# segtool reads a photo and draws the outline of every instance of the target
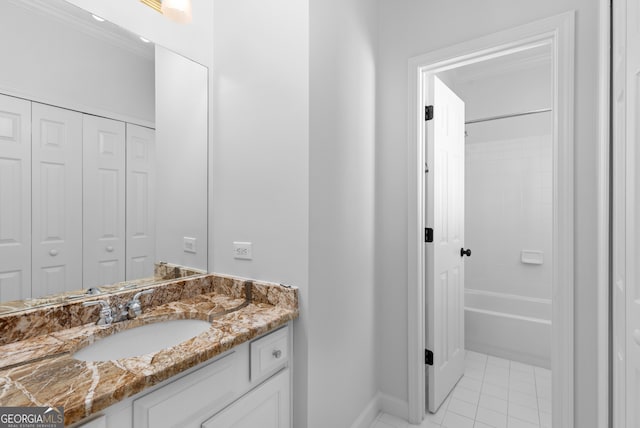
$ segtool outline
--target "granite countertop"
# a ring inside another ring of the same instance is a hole
[[[0,345],[0,406],[64,406],[65,425],[73,423],[201,363],[238,345],[277,328],[298,317],[298,302],[297,289],[273,284],[252,282],[252,299],[249,304],[235,311],[219,315],[223,312],[241,305],[245,300],[240,281],[211,274],[193,280],[195,289],[205,293],[183,293],[182,298],[168,301],[159,300],[152,306],[153,298],[142,299],[144,309],[142,315],[135,319],[112,324],[106,327],[89,323],[61,329],[53,328],[41,335],[25,334],[24,338]],[[158,352],[135,357],[99,362],[86,362],[73,359],[73,353],[97,339],[117,331],[155,322],[174,319],[197,319],[211,321],[211,327],[206,331],[185,342]],[[1,325],[3,332],[6,325],[19,330],[20,319]],[[186,290],[191,284],[190,280],[180,281]]]

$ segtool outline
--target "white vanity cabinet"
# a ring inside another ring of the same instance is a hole
[[[202,424],[202,428],[290,428],[290,370],[286,368],[235,402],[231,405]]]
[[[97,415],[78,423],[74,427],[90,428],[96,420],[105,420],[105,428],[261,428],[291,428],[291,401],[290,356],[292,332],[290,323],[283,327],[252,341],[241,344],[213,360],[163,382],[149,391],[145,391],[108,408]]]

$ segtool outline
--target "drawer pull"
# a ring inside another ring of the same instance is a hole
[[[272,352],[272,356],[277,359],[279,359],[282,355],[282,351],[278,349],[276,349]]]
[[[49,252],[50,256],[54,257],[58,255],[59,254],[58,250],[54,249],[51,249]]]

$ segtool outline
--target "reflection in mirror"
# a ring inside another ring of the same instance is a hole
[[[0,47],[4,55],[0,81],[0,303],[0,313],[20,308],[133,287],[158,281],[207,271],[207,84],[207,68],[128,32],[62,0],[6,0],[0,3]]]

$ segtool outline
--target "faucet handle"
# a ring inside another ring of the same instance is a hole
[[[156,289],[146,289],[148,290],[141,291],[135,294],[133,298],[132,297],[132,301],[135,301],[140,299],[140,296],[148,294],[152,294],[155,290]]]
[[[127,304],[128,319],[134,319],[142,313],[142,308],[140,300],[139,300],[142,295],[146,294],[150,294],[154,292],[154,289],[149,289],[136,293],[134,296]]]
[[[81,305],[86,307],[90,306],[101,305],[100,316],[99,320],[95,323],[98,325],[110,325],[113,321],[113,313],[112,309],[108,303],[104,300],[98,300],[94,301],[84,302]]]

